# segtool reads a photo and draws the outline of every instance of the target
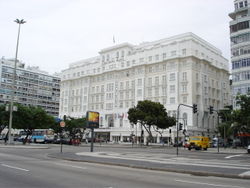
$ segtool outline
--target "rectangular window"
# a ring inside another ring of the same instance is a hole
[[[185,93],[187,92],[187,85],[183,85],[182,88],[182,92]]]
[[[148,59],[149,62],[153,61],[152,60],[152,56],[149,56]]]
[[[171,56],[176,56],[176,51],[171,51]]]
[[[175,81],[175,73],[170,73],[170,77],[169,80],[171,81]]]
[[[152,73],[153,71],[153,67],[149,67],[149,73]]]
[[[182,75],[182,79],[183,81],[187,81],[187,72],[183,72]]]
[[[182,55],[186,55],[186,49],[182,49]]]
[[[123,82],[120,82],[120,90],[123,90],[124,89],[123,84]]]
[[[167,84],[167,80],[166,75],[163,75],[162,78],[162,85],[166,85]]]
[[[240,2],[239,5],[240,8],[243,8],[243,2]]]
[[[166,69],[166,64],[163,64],[163,71],[167,70]]]
[[[123,92],[120,92],[120,100],[123,100]]]
[[[126,81],[126,89],[129,89],[129,81]]]
[[[175,104],[175,97],[171,97],[170,100],[170,104]]]
[[[148,90],[148,97],[151,97],[152,95],[152,89],[150,87]]]
[[[187,102],[187,96],[183,96],[183,103],[186,104]]]
[[[166,59],[166,53],[163,53],[162,55],[163,59]]]
[[[148,86],[151,87],[152,85],[152,78],[148,78]]]
[[[170,93],[175,93],[175,85],[170,85]]]
[[[137,82],[137,86],[142,86],[142,79],[138,79]]]
[[[159,84],[159,77],[157,77],[159,76],[155,77],[155,85],[158,86]]]
[[[168,88],[164,87],[162,89],[162,95],[165,96],[167,95],[167,89]]]
[[[158,61],[159,59],[159,55],[157,55],[159,54],[155,55],[155,61]]]
[[[155,88],[155,96],[157,96],[158,98],[159,94],[159,88]]]
[[[126,99],[129,99],[129,91],[127,91],[126,94]]]
[[[141,97],[142,95],[142,89],[138,89],[137,92],[137,97]]]

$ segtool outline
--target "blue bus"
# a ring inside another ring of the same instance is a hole
[[[31,138],[31,142],[36,143],[52,143],[54,140],[54,131],[51,129],[36,129],[34,130],[33,130]]]

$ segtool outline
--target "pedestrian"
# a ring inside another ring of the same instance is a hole
[[[4,138],[5,145],[7,142],[8,138],[8,134],[6,134]]]

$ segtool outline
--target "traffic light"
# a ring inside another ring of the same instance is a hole
[[[179,130],[182,130],[183,128],[183,124],[181,123],[179,123]]]
[[[213,110],[214,112],[213,107],[214,106],[209,106],[209,113],[212,114],[213,114]]]
[[[193,113],[197,113],[197,104],[193,104]]]

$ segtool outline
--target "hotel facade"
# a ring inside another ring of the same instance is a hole
[[[204,135],[214,137],[218,121],[216,114],[209,114],[209,106],[213,106],[215,110],[221,109],[226,105],[230,105],[230,92],[228,62],[222,55],[221,51],[196,35],[192,33],[185,33],[180,35],[151,42],[145,42],[138,45],[134,45],[127,43],[118,44],[101,50],[98,56],[76,62],[70,64],[69,68],[61,72],[61,86],[59,116],[82,117],[86,115],[86,111],[98,111],[100,114],[100,128],[95,130],[97,135],[110,141],[119,142],[125,142],[129,140],[131,135],[135,135],[139,141],[142,131],[144,142],[146,141],[147,132],[142,130],[141,125],[131,125],[128,119],[128,109],[137,105],[137,101],[148,100],[159,102],[165,106],[169,115],[176,117],[178,104],[183,104],[192,105],[197,104],[199,113],[193,114],[192,108],[181,106],[179,120],[183,125],[187,135]],[[153,131],[154,141],[158,143],[161,139],[172,142],[176,141],[176,127],[174,126],[163,131],[162,138],[160,134]],[[185,138],[181,132],[181,139]]]

